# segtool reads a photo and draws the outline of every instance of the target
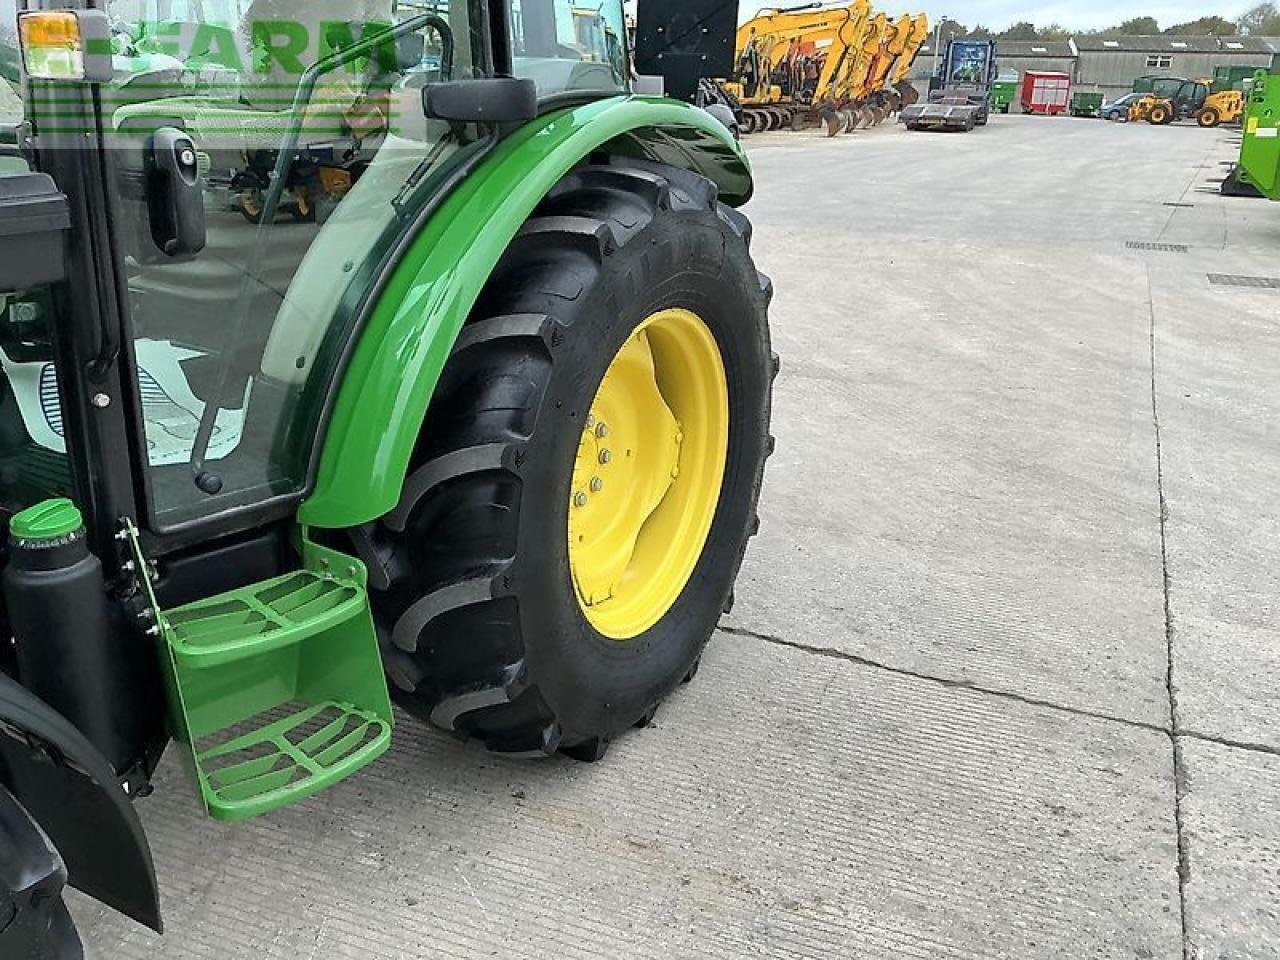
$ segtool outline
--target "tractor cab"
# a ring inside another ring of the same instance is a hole
[[[332,737],[278,751],[267,778],[216,773],[195,753],[202,802],[211,813],[233,820],[312,793],[375,758],[389,743],[390,709],[369,611],[364,562],[321,546],[311,534],[327,497],[319,463],[362,328],[420,232],[449,192],[518,128],[558,102],[591,103],[628,93],[622,3],[592,7],[599,30],[580,31],[575,0],[432,0],[109,0],[97,8],[71,9],[0,0],[0,245],[0,529],[7,531],[3,624],[18,642],[0,646],[0,680],[13,677],[86,736],[131,794],[142,791],[170,735],[192,744],[274,709],[274,721],[254,721],[217,768],[279,743],[286,730],[336,721]],[[89,577],[87,592],[45,587],[55,558]],[[60,633],[59,611],[77,603],[82,620]],[[307,498],[320,512],[300,519]]]
[[[113,452],[134,451],[134,487],[141,494],[151,532],[189,530],[251,511],[257,521],[291,511],[302,494],[331,385],[361,306],[399,240],[441,185],[492,146],[500,121],[519,121],[536,109],[533,96],[521,102],[519,80],[498,81],[499,74],[533,80],[537,98],[610,96],[628,89],[621,5],[592,7],[590,31],[571,0],[526,0],[495,10],[476,2],[416,4],[387,0],[249,0],[206,3],[165,0],[110,0],[96,19],[102,76],[95,99],[60,84],[54,54],[48,54],[50,80],[8,87],[11,110],[21,108],[40,135],[10,148],[11,163],[28,159],[62,185],[74,173],[111,213],[82,267],[113,294],[95,305],[101,316],[86,335],[111,328],[87,363],[97,371],[118,354],[134,382],[133,396],[115,396],[107,383],[87,397],[89,409],[120,411]],[[0,340],[0,361],[10,388],[4,405],[13,481],[0,486],[15,507],[39,494],[71,492],[66,435],[77,417],[62,416],[60,374],[50,334],[57,308],[37,291],[13,297]],[[102,136],[102,150],[92,159],[79,146],[87,130]],[[511,26],[499,36],[492,27],[499,15]],[[64,308],[86,316],[79,303]]]

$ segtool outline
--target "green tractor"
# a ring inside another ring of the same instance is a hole
[[[91,6],[30,5],[18,12],[21,111],[0,134],[0,510],[4,537],[0,661],[0,957],[80,958],[82,948],[61,895],[66,882],[157,931],[162,923],[151,854],[135,810],[169,741],[181,743],[200,804],[227,822],[266,813],[321,791],[377,759],[390,744],[394,701],[410,716],[499,753],[594,760],[696,671],[756,528],[777,362],[769,347],[769,284],[749,255],[751,168],[728,129],[684,100],[732,49],[736,11],[724,5],[643,0],[638,11],[637,68],[663,77],[672,96],[635,95],[621,0],[590,5],[591,31],[573,0],[257,0],[236,3],[111,0]]]

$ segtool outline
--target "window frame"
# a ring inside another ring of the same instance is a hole
[[[315,437],[302,464],[301,480],[296,489],[274,494],[256,503],[230,504],[176,520],[167,519],[153,493],[149,465],[145,462],[146,436],[134,348],[135,333],[127,304],[127,281],[121,272],[116,275],[119,303],[115,320],[120,331],[119,371],[129,402],[122,405],[127,429],[138,448],[131,465],[138,504],[139,522],[147,534],[148,548],[158,556],[218,537],[291,517],[314,489],[332,412],[359,339],[402,258],[432,215],[455,189],[496,147],[505,131],[491,128],[481,139],[471,144],[460,161],[444,172],[433,190],[424,195],[388,242],[383,257],[371,265],[369,278],[351,308],[343,332],[322,350],[334,358],[328,374],[304,400],[312,406]],[[504,0],[463,0],[472,8],[476,28],[487,36],[476,63],[488,76],[509,74],[511,61],[505,19],[494,14],[505,5]],[[116,250],[125,249],[115,234],[125,221],[117,207],[118,195],[106,190],[112,209],[110,228]],[[107,130],[107,119],[95,103],[95,120],[100,131]],[[109,171],[103,179],[111,184]]]

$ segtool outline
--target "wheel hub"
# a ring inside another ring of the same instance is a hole
[[[688,310],[665,310],[652,315],[636,328],[613,359],[600,384],[580,436],[570,494],[568,529],[570,567],[577,595],[586,618],[604,635],[621,640],[636,636],[655,624],[677,599],[700,557],[714,516],[724,472],[728,432],[727,384],[719,349],[705,322]]]

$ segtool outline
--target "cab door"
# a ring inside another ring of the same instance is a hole
[[[422,89],[430,83],[488,75],[493,70],[486,6],[469,0],[420,3],[367,0],[107,0],[101,49],[108,51],[108,76],[94,84],[25,84],[35,93],[23,106],[39,143],[94,143],[96,149],[38,153],[87,204],[83,214],[97,240],[80,253],[104,294],[93,322],[119,363],[123,436],[115,453],[128,449],[137,470],[133,485],[149,528],[164,535],[252,525],[289,513],[303,494],[326,403],[362,310],[393,264],[397,246],[414,233],[452,173],[492,142],[489,128],[427,117]]]

